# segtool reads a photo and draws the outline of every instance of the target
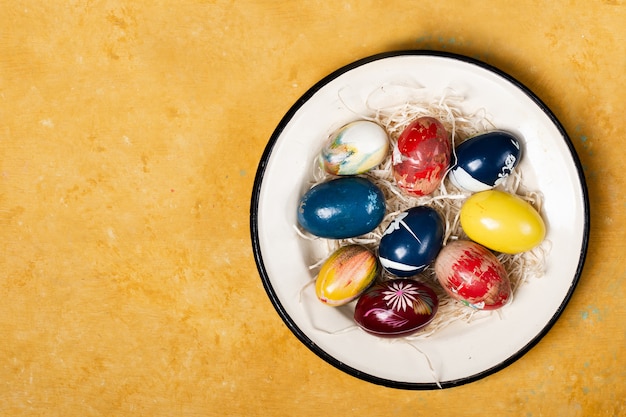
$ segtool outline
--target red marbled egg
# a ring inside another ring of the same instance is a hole
[[[451,152],[450,135],[442,124],[437,119],[430,117],[421,117],[410,123],[403,131],[394,146],[392,158],[394,177],[398,186],[409,194],[420,196],[431,194],[440,184],[450,164]]]
[[[356,322],[362,329],[371,334],[383,337],[399,337],[409,335],[424,327],[432,321],[438,308],[438,298],[432,289],[417,281],[410,279],[396,279],[377,283],[360,296],[355,307],[354,318]]]
[[[476,309],[492,310],[502,307],[511,300],[511,287],[507,272],[495,255],[484,247],[472,241],[460,240],[449,243],[440,251],[434,265],[436,276],[443,287],[450,296]]]

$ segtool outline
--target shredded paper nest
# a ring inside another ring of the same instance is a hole
[[[385,229],[397,214],[413,207],[424,205],[432,207],[440,213],[445,222],[444,245],[450,241],[467,238],[460,225],[459,214],[463,202],[472,194],[457,188],[445,177],[438,189],[430,195],[421,197],[409,196],[396,186],[393,176],[391,154],[399,136],[406,126],[418,117],[430,116],[438,119],[450,133],[453,148],[468,138],[487,131],[497,129],[489,120],[485,110],[466,115],[461,109],[462,97],[450,93],[433,100],[424,98],[408,101],[398,105],[371,108],[373,116],[355,115],[359,118],[376,122],[386,129],[390,140],[389,154],[379,166],[363,175],[379,186],[385,196],[387,209],[385,217],[379,226],[368,234],[354,238],[338,240],[317,238],[298,229],[301,238],[323,241],[327,248],[326,255],[309,267],[315,275],[327,256],[340,247],[349,244],[362,244],[377,254],[377,247]],[[467,322],[494,314],[499,314],[501,310],[489,311],[476,310],[449,297],[440,285],[431,266],[414,278],[429,285],[438,295],[439,307],[435,317],[429,325],[407,338],[411,340],[430,337],[446,326],[456,321],[463,320]],[[514,303],[515,294],[521,285],[533,278],[539,278],[544,274],[545,260],[548,250],[548,242],[544,241],[541,245],[530,251],[512,255],[495,253],[507,271],[514,297],[510,303]],[[524,188],[523,175],[518,166],[508,178],[496,188],[519,196],[541,212],[542,194]],[[312,167],[311,187],[336,177],[326,173],[320,166],[319,161],[315,160]],[[384,270],[380,280],[393,279]],[[455,154],[451,161],[457,160]]]

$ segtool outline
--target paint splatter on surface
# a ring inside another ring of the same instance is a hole
[[[594,306],[587,306],[585,309],[580,312],[580,316],[584,321],[588,321],[593,323],[596,322],[601,321],[603,320],[603,316],[599,308]]]

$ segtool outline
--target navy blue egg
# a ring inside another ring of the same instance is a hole
[[[449,173],[449,177],[452,183],[458,187],[473,192],[484,191],[495,187],[509,175],[517,165],[521,157],[520,141],[513,134],[503,131],[492,131],[467,139],[455,148],[456,162]]]
[[[414,275],[422,271],[436,258],[443,244],[444,228],[443,220],[436,210],[427,206],[417,206],[409,209],[397,215],[393,221],[388,225],[380,241],[378,255],[382,266],[389,272],[399,277],[406,277]]]
[[[362,235],[372,231],[380,224],[385,214],[386,205],[384,195],[380,188],[366,178],[358,177],[344,177],[313,186],[301,199],[297,213],[297,220],[301,227],[312,234],[321,237],[335,239],[342,239]]]

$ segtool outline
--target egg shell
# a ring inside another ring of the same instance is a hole
[[[409,194],[419,196],[431,194],[440,184],[450,164],[451,146],[450,135],[440,121],[432,117],[420,117],[412,122],[403,130],[394,146],[392,156],[393,172],[396,183],[399,187]]]
[[[372,182],[366,178],[358,177],[342,177],[316,185],[301,197],[297,211],[297,221],[302,228],[314,235],[325,238],[340,239],[353,237],[365,234],[375,229],[381,222],[385,214],[385,200],[383,192]]]
[[[450,171],[448,176],[452,183],[459,188],[472,192],[485,191],[498,185],[507,178],[517,165],[522,155],[520,140],[511,133],[504,131],[491,131],[470,138],[460,144],[455,148],[456,162]]]
[[[470,239],[488,248],[498,252],[513,254],[531,250],[542,242],[546,233],[546,226],[540,214],[527,202],[518,196],[499,190],[489,190],[473,194],[464,203],[460,211],[460,223],[464,231]]]
[[[443,244],[444,226],[442,218],[436,210],[428,206],[418,206],[399,213],[387,227],[379,243],[378,255],[383,268],[390,273],[399,277],[406,277],[414,275],[422,271],[435,259]]]
[[[377,123],[365,120],[349,122],[329,137],[320,154],[320,161],[325,171],[333,175],[353,175],[365,173],[380,164],[387,155],[389,147],[389,141],[387,133],[384,128]]]
[[[320,301],[331,306],[340,306],[348,303],[356,298],[371,285],[378,275],[380,268],[376,256],[364,246],[354,244],[341,247],[332,253],[323,264],[316,279],[316,295]]]
[[[429,287],[417,281],[409,279],[395,279],[375,284],[360,296],[355,307],[354,320],[362,329],[371,334],[382,337],[400,337],[409,335],[423,328],[433,320],[438,309],[439,301],[434,291]]]
[[[491,310],[501,308],[511,300],[511,287],[507,272],[504,267],[493,253],[484,247],[474,242],[466,240],[449,242],[440,252],[436,259],[434,267],[437,278],[440,284],[451,297],[467,305],[477,309]]]

